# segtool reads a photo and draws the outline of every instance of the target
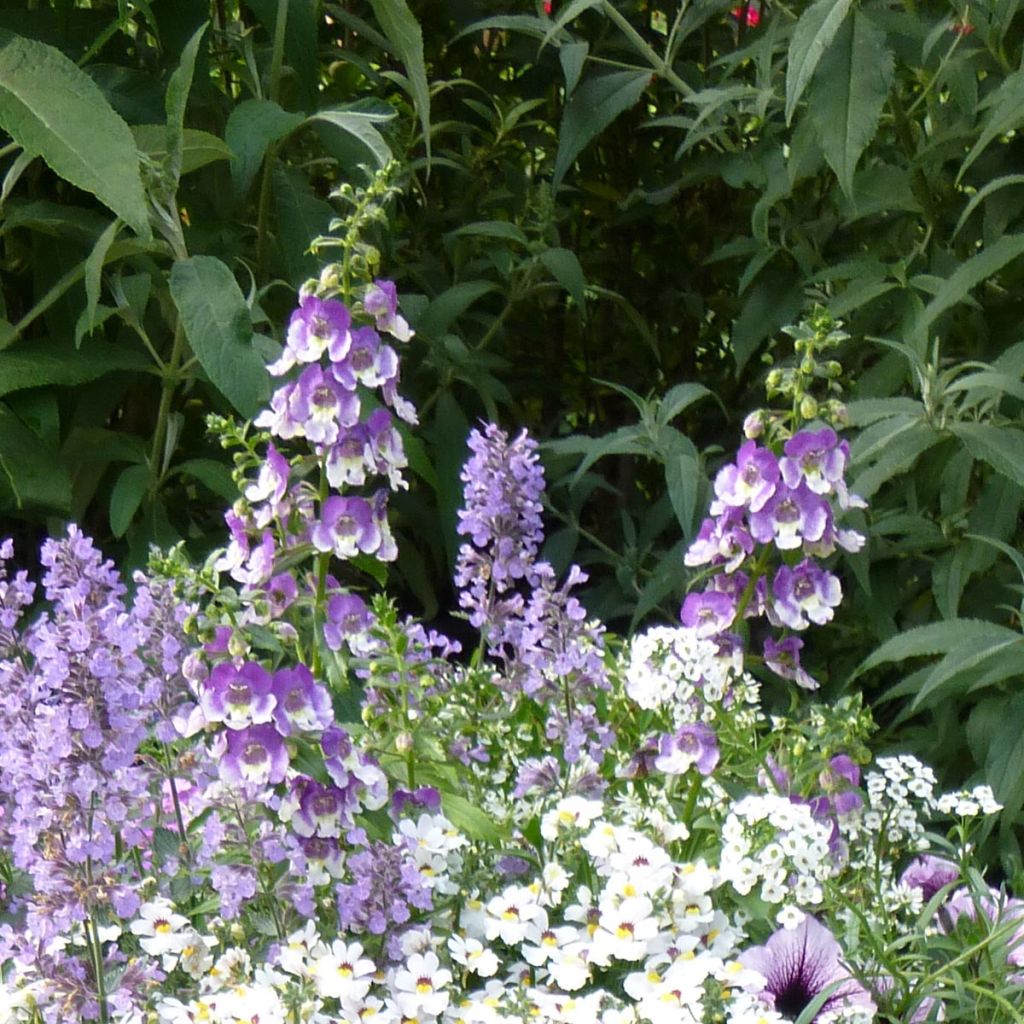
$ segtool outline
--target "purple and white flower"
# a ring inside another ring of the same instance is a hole
[[[780,484],[768,501],[749,515],[749,529],[753,538],[762,543],[773,543],[781,550],[797,550],[806,541],[815,542],[821,539],[830,521],[831,513],[827,500],[810,490],[802,481],[795,490]]]
[[[323,552],[333,552],[337,557],[346,559],[355,557],[358,553],[373,554],[381,547],[382,535],[375,509],[362,497],[331,496],[323,505],[320,519],[311,529],[310,539],[316,549]]]
[[[681,609],[680,616],[683,625],[695,630],[698,638],[707,638],[728,630],[736,616],[737,600],[734,595],[716,591],[706,591],[702,593],[690,593],[685,599]]]
[[[760,510],[773,495],[780,477],[779,465],[775,456],[769,449],[758,446],[754,440],[748,440],[740,448],[735,463],[725,466],[718,474],[714,482],[715,495],[724,505],[732,507],[747,507],[752,513]]]
[[[832,620],[835,608],[841,603],[842,592],[839,580],[810,559],[806,559],[793,568],[784,565],[779,568],[772,583],[772,600],[768,609],[779,622],[795,630],[804,630],[811,622],[820,625]]]
[[[667,774],[674,775],[684,774],[694,765],[701,775],[711,775],[718,763],[720,755],[716,734],[713,729],[705,723],[690,723],[682,726],[676,733],[663,735],[659,744],[659,754],[654,763],[657,769]]]
[[[273,724],[259,724],[240,730],[229,730],[217,739],[226,738],[220,760],[220,775],[223,781],[234,784],[273,785],[283,781],[288,770],[289,756],[283,740]]]

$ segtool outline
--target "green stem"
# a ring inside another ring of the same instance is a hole
[[[179,370],[186,344],[184,330],[179,316],[176,325],[172,353],[162,375],[162,389],[150,457],[150,492],[155,494],[162,479],[164,455],[163,450],[165,443],[173,398],[179,379]]]
[[[602,7],[607,17],[616,24],[638,53],[649,63],[653,70],[667,81],[684,97],[692,96],[695,91],[678,76],[664,59],[660,58],[629,21],[610,0],[604,0]]]
[[[99,1004],[100,1020],[101,1024],[107,1024],[109,1017],[101,946],[97,926],[94,915],[90,914],[89,918],[83,923],[87,946],[89,947],[95,977],[97,1000]]]
[[[268,84],[269,99],[275,102],[279,99],[280,78],[283,61],[283,54],[286,36],[289,0],[278,0],[274,34],[271,66]]]

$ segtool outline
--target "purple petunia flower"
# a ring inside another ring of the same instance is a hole
[[[808,1005],[835,984],[835,989],[824,1000],[814,1018],[817,1022],[836,1010],[860,1008],[871,1014],[877,1009],[867,990],[852,977],[842,961],[842,949],[830,931],[811,916],[807,916],[796,928],[776,931],[764,945],[746,950],[739,959],[744,966],[761,974],[767,982],[761,997],[772,1003],[774,1010],[795,1021]]]
[[[783,565],[778,570],[772,584],[773,600],[769,608],[779,622],[796,630],[803,630],[812,622],[820,625],[832,620],[835,608],[842,600],[840,581],[808,558],[793,568]]]
[[[706,776],[713,772],[719,760],[720,754],[714,729],[704,723],[693,723],[682,726],[675,734],[662,735],[659,746],[659,754],[654,763],[655,768],[667,774],[678,775],[683,774],[695,765],[699,773]]]
[[[949,860],[931,855],[924,855],[917,858],[905,869],[900,878],[900,883],[921,890],[925,902],[929,901],[939,890],[960,878],[960,871],[957,865]]]
[[[696,630],[697,636],[701,638],[707,638],[727,630],[734,620],[738,601],[734,595],[715,591],[706,591],[702,593],[692,593],[687,596],[681,608],[680,617],[683,625]]]
[[[739,449],[736,462],[721,469],[714,482],[715,495],[724,505],[738,508],[747,507],[752,513],[761,510],[775,492],[780,476],[779,464],[775,456],[769,449],[759,447],[753,440],[748,440]]]
[[[840,754],[831,758],[828,768],[820,774],[819,781],[836,815],[843,816],[854,812],[863,806],[863,798],[857,788],[860,783],[860,768],[848,755]]]

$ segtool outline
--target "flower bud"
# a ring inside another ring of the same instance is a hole
[[[805,420],[812,420],[818,415],[818,402],[812,397],[808,395],[803,397],[800,404],[800,411],[801,417]]]
[[[809,375],[814,373],[816,365],[813,357],[808,356],[802,360],[800,367],[802,373]]]
[[[414,744],[414,739],[411,733],[404,731],[398,734],[395,739],[395,748],[398,753],[405,754],[412,751]]]
[[[757,439],[763,434],[765,425],[763,414],[760,410],[758,410],[749,414],[745,419],[743,425],[743,430],[744,436],[748,439]]]

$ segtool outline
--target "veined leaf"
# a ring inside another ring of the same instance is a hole
[[[1024,233],[1004,236],[961,264],[953,274],[943,282],[932,300],[919,315],[914,324],[913,335],[919,339],[927,337],[930,327],[941,314],[966,298],[972,288],[999,272],[1004,266],[1024,253]]]
[[[269,379],[263,362],[251,344],[252,330],[250,315],[243,295],[229,268],[217,258],[210,256],[197,256],[175,262],[170,274],[170,290],[192,349],[214,386],[223,393],[243,416],[253,416],[269,393]]]
[[[957,379],[947,388],[947,392],[973,391],[977,389],[984,393],[979,396],[968,396],[975,400],[992,397],[993,393],[1009,395],[1024,401],[1024,380],[993,370],[985,370],[968,374]]]
[[[1024,674],[1024,661],[1021,657],[1024,637],[1014,635],[998,639],[982,636],[964,640],[946,654],[927,676],[912,703],[914,709],[930,706],[937,700],[947,699],[959,692],[971,692],[985,686]]]
[[[427,337],[438,337],[444,334],[455,320],[478,299],[489,292],[497,290],[497,286],[492,283],[484,281],[470,281],[453,285],[447,289],[434,299],[416,322],[416,329]]]
[[[565,94],[567,98],[571,96],[579,81],[583,66],[589,51],[589,42],[566,43],[559,47],[558,54],[565,79]]]
[[[101,340],[87,346],[84,351],[78,351],[66,342],[45,340],[28,342],[0,352],[0,396],[23,389],[47,386],[70,386],[82,384],[119,370],[142,372],[153,368],[150,360],[136,349],[114,347]]]
[[[507,221],[492,221],[478,221],[463,225],[456,229],[447,233],[445,237],[473,236],[480,237],[489,237],[514,241],[525,246],[528,240],[520,228],[516,225]]]
[[[1024,488],[1024,431],[1008,426],[996,426],[992,424],[960,422],[951,424],[950,429],[965,445],[975,458],[988,462],[992,467],[1018,485]]]
[[[692,382],[684,382],[674,386],[663,396],[658,404],[657,417],[659,425],[666,425],[673,419],[694,403],[708,397],[716,397],[713,392],[703,385]]]
[[[394,53],[401,61],[405,67],[414,104],[420,119],[428,161],[431,149],[430,112],[430,95],[425,66],[422,32],[419,24],[404,0],[371,0],[375,15]]]
[[[231,166],[231,172],[237,196],[242,197],[247,193],[270,145],[285,137],[302,124],[304,119],[301,114],[287,112],[273,101],[260,99],[247,99],[232,110],[225,128],[225,141],[234,154]]]
[[[77,187],[93,194],[144,239],[152,237],[136,147],[128,126],[111,107],[94,81],[58,50],[43,43],[0,32],[0,126],[26,151],[40,156],[55,173]]]
[[[71,503],[71,481],[57,454],[13,413],[5,404],[0,403],[0,498],[7,483],[17,508],[35,507],[59,513],[68,513]]]
[[[637,102],[651,80],[651,72],[626,70],[612,73],[589,79],[578,87],[566,106],[559,136],[560,141],[554,168],[552,187],[557,191],[565,175],[577,157],[593,139],[627,109]]]
[[[896,422],[902,418],[893,417],[878,425],[889,429],[875,440],[881,447],[878,457],[869,468],[861,472],[851,484],[851,491],[868,500],[883,483],[908,470],[922,454],[942,441],[942,435],[924,421]],[[870,432],[866,431],[858,440],[862,439]]]
[[[1004,134],[1024,122],[1024,71],[1019,70],[1006,77],[995,91],[983,101],[985,106],[991,106],[992,110],[978,139],[961,166],[957,176],[957,181],[961,180],[966,172],[997,136]]]
[[[166,119],[166,153],[164,172],[168,188],[173,194],[183,170],[184,121],[188,98],[192,84],[198,51],[207,27],[205,22],[193,35],[183,49],[179,65],[170,78],[165,99]]]
[[[1008,628],[989,621],[972,619],[955,619],[948,621],[932,623],[911,629],[885,642],[859,666],[855,673],[855,677],[883,663],[901,661],[914,657],[945,654],[965,643],[975,643],[983,639],[992,643],[1020,639],[1020,634]]]
[[[390,147],[374,125],[394,117],[394,112],[383,113],[377,109],[362,109],[356,106],[322,110],[311,116],[306,123],[319,121],[334,125],[353,137],[370,151],[379,166],[383,167],[392,157]]]
[[[181,142],[181,160],[178,175],[187,174],[217,160],[231,160],[234,155],[228,144],[215,135],[205,131],[185,128],[182,133]],[[158,125],[137,125],[132,127],[132,132],[139,150],[147,155],[155,162],[162,162],[168,158],[166,126]]]
[[[819,62],[809,102],[809,113],[818,130],[822,152],[835,173],[844,192],[852,198],[854,169],[862,153],[875,135],[880,115],[893,77],[894,61],[892,53],[886,46],[886,35],[858,8],[842,24]]]
[[[801,14],[790,41],[787,60],[785,113],[787,124],[791,123],[792,117],[797,104],[810,81],[823,55],[835,37],[851,6],[853,0],[819,0]]]

